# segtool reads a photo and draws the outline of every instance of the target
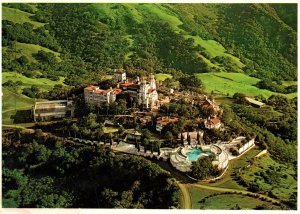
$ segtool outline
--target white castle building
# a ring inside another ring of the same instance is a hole
[[[156,90],[156,82],[153,74],[152,73],[148,79],[142,78],[141,82],[138,77],[135,81],[129,82],[126,77],[126,73],[122,70],[118,69],[120,70],[115,70],[114,79],[119,82],[117,88],[104,89],[100,89],[99,86],[92,86],[94,85],[89,86],[84,89],[84,96],[86,104],[93,105],[100,105],[104,103],[110,104],[116,101],[118,94],[123,93],[129,94],[133,99],[139,106],[143,106],[145,108],[152,108],[158,104],[158,94]]]
[[[98,105],[105,103],[109,104],[115,102],[116,98],[116,95],[120,93],[121,91],[120,89],[116,88],[112,88],[105,90],[99,88],[99,86],[94,86],[93,85],[86,87],[84,90],[84,95],[85,101],[87,104]]]
[[[150,83],[146,83],[148,82],[144,79],[142,81],[140,85],[139,93],[138,98],[138,103],[139,105],[143,105],[146,108],[151,108],[156,105],[157,105],[158,99],[158,94],[156,90],[156,86],[155,79],[153,74],[151,74],[150,79]]]

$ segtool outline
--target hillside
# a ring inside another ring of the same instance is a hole
[[[205,91],[209,93],[213,92],[225,96],[231,96],[242,89],[249,96],[262,96],[266,98],[278,92],[267,89],[262,90],[255,85],[261,80],[267,79],[276,83],[280,81],[297,81],[297,51],[296,4],[14,4],[2,4],[2,66],[3,72],[15,72],[27,77],[22,79],[24,86],[30,86],[34,82],[43,82],[43,78],[47,78],[53,81],[64,80],[59,82],[71,86],[82,86],[93,83],[98,83],[106,73],[117,67],[123,67],[130,73],[138,71],[159,73],[171,75],[176,80],[184,74],[196,73],[203,83]],[[250,81],[245,88],[237,81],[230,81],[220,78],[216,72],[235,76],[231,73],[242,73],[246,79],[254,79],[258,81]],[[296,97],[297,93],[283,94],[289,98]],[[7,79],[8,74],[4,73],[3,82],[14,79]],[[21,95],[23,87],[17,91]],[[51,83],[47,90],[55,85]]]
[[[3,19],[14,23],[4,24],[3,45],[12,40],[39,45],[65,53],[81,58],[93,71],[121,66],[132,68],[138,66],[146,70],[159,70],[171,68],[186,73],[219,71],[236,72],[245,72],[259,78],[265,78],[287,80],[296,80],[296,43],[297,33],[295,28],[296,18],[295,5],[278,4],[274,5],[263,4],[124,4],[37,4],[35,14],[31,14],[14,8],[2,7]],[[19,35],[10,35],[10,28],[24,32]],[[39,38],[43,36],[49,40],[37,39],[30,34],[29,30]],[[24,27],[25,22],[29,22],[33,25]],[[295,13],[288,13],[290,8]],[[22,27],[16,24],[23,23]]]

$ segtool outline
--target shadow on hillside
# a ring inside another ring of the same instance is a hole
[[[13,122],[14,124],[21,123],[26,123],[31,122],[33,121],[32,114],[31,110],[30,109],[28,110],[18,110],[15,115],[12,116]]]

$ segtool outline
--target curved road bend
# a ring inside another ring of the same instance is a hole
[[[197,183],[193,183],[195,184],[190,184],[190,185],[201,188],[206,189],[208,189],[218,191],[228,192],[235,193],[233,192],[241,193],[245,195],[248,194],[250,194],[254,196],[256,195],[262,198],[265,198],[272,201],[273,202],[282,203],[278,200],[270,197],[269,196],[257,193],[249,192],[251,191],[242,190],[227,188],[218,187],[210,186],[205,185]]]
[[[187,188],[187,185],[185,185],[181,183],[178,180],[177,183],[182,193],[183,199],[183,203],[181,208],[184,209],[192,209],[191,197],[190,196],[189,192]]]

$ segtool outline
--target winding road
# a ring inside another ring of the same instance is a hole
[[[177,182],[177,183],[182,193],[183,198],[182,203],[182,209],[192,209],[192,205],[191,198],[188,188],[187,189],[188,186],[193,187],[199,188],[206,189],[223,192],[228,192],[233,193],[240,194],[244,195],[257,197],[262,199],[263,198],[274,203],[281,203],[279,200],[272,198],[266,195],[250,192],[251,191],[242,190],[227,188],[218,187],[205,185],[197,183],[192,183],[184,184],[178,181]]]
[[[186,185],[179,182],[177,182],[178,186],[180,189],[182,193],[183,199],[182,209],[192,209],[191,197],[190,196],[189,191],[186,186]]]
[[[235,189],[231,188],[227,188],[212,186],[208,184],[204,183],[200,181],[195,181],[176,170],[169,164],[164,162],[154,161],[157,163],[163,168],[168,171],[170,172],[171,176],[175,178],[177,182],[177,184],[180,189],[182,193],[182,201],[181,208],[184,209],[192,209],[192,203],[191,196],[189,190],[190,187],[212,190],[222,192],[229,192],[234,194],[234,193],[251,196],[252,197],[258,197],[261,199],[263,198],[267,200],[272,202],[281,204],[280,200],[275,199],[263,194],[255,193],[245,190]],[[225,173],[229,173],[228,171]]]

